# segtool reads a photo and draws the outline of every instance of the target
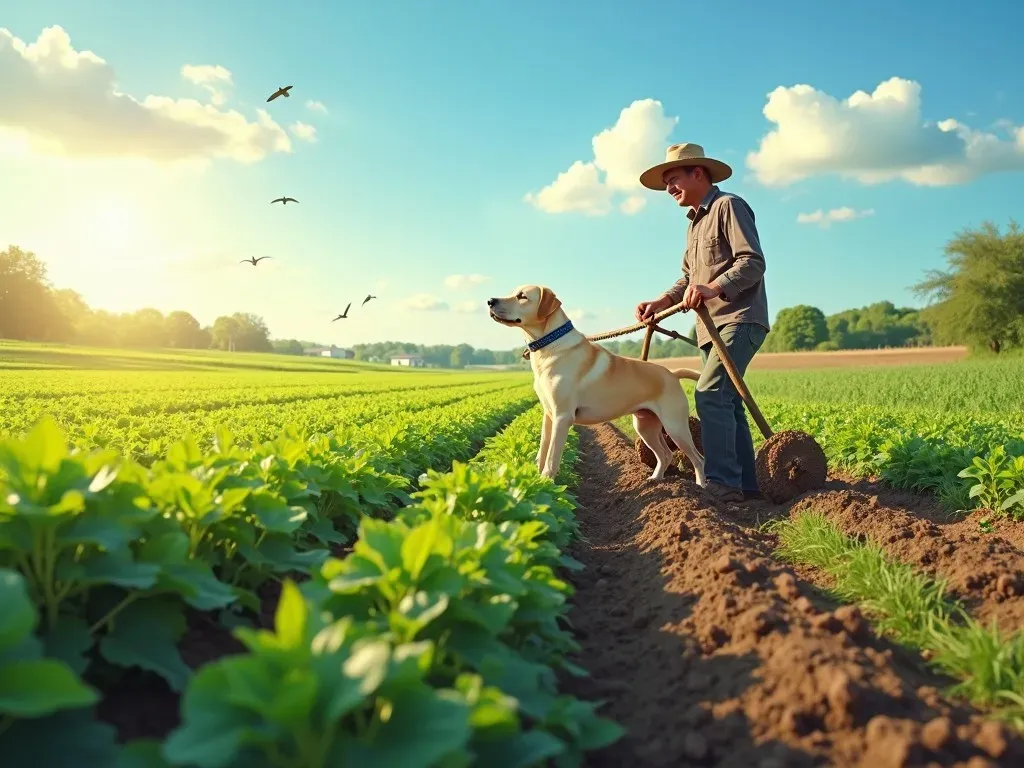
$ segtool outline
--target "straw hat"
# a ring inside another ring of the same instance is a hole
[[[640,182],[647,188],[658,191],[664,191],[667,186],[662,179],[663,173],[671,168],[702,165],[708,168],[711,174],[711,182],[716,184],[730,177],[732,173],[731,167],[722,161],[707,157],[702,146],[694,143],[679,143],[667,148],[665,161],[650,168],[640,175]]]

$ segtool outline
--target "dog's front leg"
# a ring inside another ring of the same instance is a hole
[[[550,443],[552,432],[552,419],[550,413],[545,409],[543,415],[540,442],[536,460],[538,471],[543,472],[544,466],[550,447]]]
[[[569,429],[573,422],[573,414],[555,414],[552,421],[550,441],[542,475],[554,479],[558,472],[563,451],[567,438]]]

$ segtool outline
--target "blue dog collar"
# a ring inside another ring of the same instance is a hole
[[[573,329],[573,325],[570,319],[563,325],[539,339],[533,341],[528,344],[529,351],[536,351],[541,349],[569,333]]]

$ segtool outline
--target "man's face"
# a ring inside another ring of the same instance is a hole
[[[699,205],[707,190],[708,185],[701,171],[696,168],[684,168],[672,168],[663,174],[663,180],[667,186],[666,190],[677,202],[680,207],[689,207]]]

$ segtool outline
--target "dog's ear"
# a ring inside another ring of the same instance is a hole
[[[538,317],[543,320],[547,319],[557,310],[561,307],[561,302],[551,290],[545,287],[541,287],[541,295],[538,308]]]

